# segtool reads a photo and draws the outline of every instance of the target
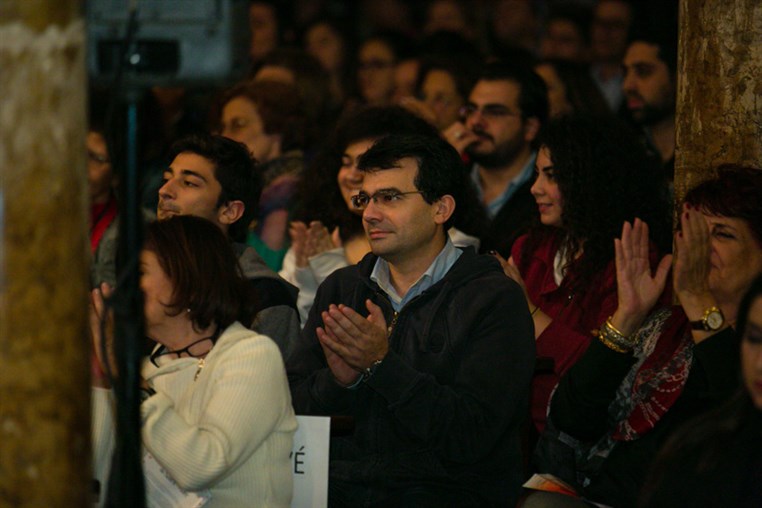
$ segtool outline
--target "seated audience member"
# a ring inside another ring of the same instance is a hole
[[[268,81],[273,81],[293,86],[299,97],[305,120],[301,120],[300,130],[294,132],[304,132],[301,136],[301,146],[305,148],[312,148],[313,144],[319,141],[321,132],[316,129],[325,129],[327,125],[332,125],[338,115],[341,104],[332,104],[328,73],[323,68],[319,60],[305,50],[290,47],[276,49],[267,55],[259,69],[253,77],[253,82]]]
[[[677,29],[676,20],[673,32],[665,34],[643,32],[635,35],[629,45],[622,61],[624,76],[622,86],[626,107],[633,121],[640,127],[645,141],[661,159],[664,171],[671,181],[674,177],[674,161],[676,145],[676,126],[675,122],[677,93]]]
[[[480,13],[473,3],[467,0],[430,0],[425,7],[423,26],[423,32],[427,37],[440,31],[455,33],[469,41],[474,41],[479,31],[477,27],[477,19]]]
[[[492,61],[484,66],[463,108],[461,121],[452,124],[443,134],[450,143],[472,163],[471,176],[490,223],[481,239],[481,252],[498,251],[504,258],[509,256],[514,241],[525,232],[538,212],[530,191],[536,155],[533,143],[541,127],[547,120],[547,90],[543,81],[528,65],[516,64],[505,61]]]
[[[549,117],[556,117],[565,114],[578,113],[603,116],[611,113],[608,106],[591,76],[588,65],[560,60],[544,60],[537,64],[533,70],[542,78],[548,88]]]
[[[534,54],[537,48],[540,23],[542,16],[542,4],[531,0],[495,0],[488,4],[487,18],[488,22],[488,38],[492,48],[492,53],[504,58],[518,50],[527,55]]]
[[[351,51],[354,46],[352,38],[344,23],[337,19],[330,17],[320,16],[306,25],[302,32],[301,38],[304,50],[318,60],[328,76],[328,87],[331,98],[330,105],[332,111],[341,111],[346,99],[353,94],[354,88],[352,81],[354,74]]]
[[[399,103],[428,121],[442,132],[460,119],[461,109],[464,105],[470,91],[475,83],[478,74],[480,62],[471,58],[461,58],[450,56],[449,58],[439,57],[432,57],[423,61],[416,90],[416,98],[410,97],[402,98]]]
[[[244,323],[254,330],[270,337],[277,343],[285,355],[299,333],[299,320],[295,305],[297,290],[267,267],[255,250],[241,243],[246,237],[247,230],[257,208],[261,180],[245,145],[221,136],[204,135],[185,138],[176,142],[170,152],[171,163],[164,173],[164,183],[159,192],[158,219],[163,220],[176,215],[196,215],[214,222],[230,238],[232,247],[238,259],[251,290],[256,294],[253,309],[254,321]]]
[[[731,401],[698,419],[693,420],[676,432],[657,457],[644,490],[640,505],[646,508],[675,507],[708,508],[722,506],[731,506],[739,508],[753,508],[762,505],[762,397],[762,277],[758,277],[740,304],[736,329],[741,339],[741,370],[743,384]]]
[[[246,328],[238,321],[245,293],[245,283],[236,259],[223,233],[212,223],[198,217],[180,216],[149,224],[140,260],[140,284],[144,297],[145,332],[159,344],[142,366],[143,400],[141,407],[141,431],[144,453],[152,457],[181,490],[210,497],[205,507],[259,506],[289,507],[292,495],[291,450],[296,424],[282,359],[277,346],[268,338]],[[94,470],[101,485],[106,487],[115,434],[113,410],[108,378],[102,372],[115,369],[110,350],[113,336],[102,336],[100,323],[109,318],[103,302],[110,292],[106,284],[93,291],[92,330],[98,368],[94,368],[93,418]],[[148,498],[148,504],[162,504],[161,500]],[[107,351],[106,357],[100,354],[104,347]]]
[[[347,118],[339,125],[331,142],[308,169],[302,182],[295,215],[298,220],[292,222],[290,229],[292,242],[279,275],[300,289],[297,301],[302,323],[306,320],[319,286],[333,271],[359,262],[371,249],[362,224],[362,210],[352,205],[352,197],[361,189],[364,175],[357,167],[360,156],[379,139],[390,134],[427,134],[436,137],[437,131],[423,120],[399,107],[367,107]],[[479,220],[484,220],[475,194],[465,189],[463,193],[471,198],[461,200],[453,220],[454,226],[447,232],[456,246],[478,245],[478,239],[456,228],[478,235]],[[469,184],[463,171],[464,185]]]
[[[622,61],[626,51],[636,16],[636,4],[630,0],[597,0],[593,8],[593,17],[590,34],[591,46],[591,73],[593,78],[606,101],[612,113],[620,112],[624,106],[624,96],[621,88],[624,77],[624,71],[622,67]]]
[[[88,185],[90,205],[90,245],[93,258],[91,266],[91,282],[94,287],[105,281],[115,285],[116,277],[115,261],[118,226],[117,216],[118,212],[117,200],[114,187],[115,180],[105,135],[104,129],[91,122],[86,138],[88,181]]]
[[[251,37],[249,43],[249,58],[252,69],[256,69],[260,66],[262,61],[269,53],[277,48],[283,43],[284,36],[289,34],[287,4],[278,0],[250,0],[249,7],[249,29]]]
[[[762,171],[728,167],[720,170],[718,177],[701,184],[688,193],[681,217],[681,229],[675,238],[674,291],[681,305],[653,307],[664,288],[672,256],[665,257],[653,273],[648,261],[648,229],[642,221],[624,225],[621,240],[616,240],[616,259],[618,298],[616,310],[598,324],[599,337],[559,383],[551,404],[550,423],[538,446],[538,471],[552,473],[576,487],[581,496],[595,502],[618,507],[634,506],[651,462],[666,438],[685,420],[729,400],[737,384],[739,338],[735,330],[741,300],[755,278],[762,273],[762,207],[758,198],[762,190]]]
[[[620,233],[623,221],[640,217],[648,221],[658,233],[655,238],[669,237],[666,182],[658,178],[658,168],[631,131],[613,119],[567,116],[551,121],[541,135],[536,165],[536,179],[531,189],[539,210],[541,224],[514,243],[511,259],[503,264],[507,274],[524,288],[534,322],[538,358],[552,360],[552,368],[538,370],[533,380],[531,412],[535,427],[539,432],[544,428],[550,395],[560,378],[583,354],[594,338],[593,332],[616,309],[617,293],[613,240]]]
[[[90,201],[90,222],[89,226],[91,251],[90,282],[92,288],[98,288],[103,281],[114,287],[122,274],[117,272],[117,254],[120,226],[118,180],[112,158],[119,150],[110,144],[116,140],[108,139],[107,127],[98,116],[108,107],[97,92],[91,99],[90,107],[91,115],[86,141],[89,197]],[[156,218],[154,212],[141,207],[140,212],[141,218],[148,223]]]
[[[259,165],[257,169],[262,175],[264,186],[259,197],[259,207],[254,216],[256,223],[246,242],[256,249],[271,269],[278,271],[288,246],[288,218],[304,163],[302,148],[305,119],[300,99],[294,87],[271,80],[251,83],[245,82],[237,85],[225,92],[221,101],[220,134],[245,144]]]
[[[586,6],[570,2],[554,6],[549,12],[545,22],[544,32],[539,45],[539,57],[546,59],[556,59],[580,63],[588,61],[590,56],[590,30],[592,15],[590,8]]]
[[[320,287],[299,343],[287,364],[294,406],[298,414],[349,415],[355,422],[348,436],[332,437],[330,454],[329,505],[333,506],[497,507],[513,505],[523,476],[519,437],[527,403],[535,353],[531,319],[520,289],[504,276],[496,260],[454,246],[446,234],[461,192],[461,161],[456,151],[438,136],[391,136],[379,140],[361,157],[357,168],[364,173],[360,190],[352,199],[363,212],[363,223],[372,251],[357,264],[332,273]]]
[[[368,38],[360,44],[357,56],[357,87],[362,103],[373,106],[383,106],[392,104],[395,93],[395,67],[408,56],[404,41],[405,37],[401,34],[390,32],[381,32]],[[414,89],[417,73],[412,78],[410,89]],[[401,94],[402,95],[410,95],[409,91]]]

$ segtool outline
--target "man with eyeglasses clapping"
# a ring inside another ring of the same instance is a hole
[[[351,201],[362,211],[364,228],[372,251],[357,264],[333,272],[319,288],[303,332],[287,362],[292,401],[297,414],[350,416],[354,425],[348,435],[332,436],[330,449],[329,506],[363,506],[470,507],[513,506],[519,492],[522,475],[519,435],[526,410],[535,354],[532,323],[521,289],[504,275],[495,259],[453,245],[447,234],[454,211],[468,181],[457,152],[440,136],[393,135],[381,139],[359,158],[358,168],[364,175],[360,191]]]

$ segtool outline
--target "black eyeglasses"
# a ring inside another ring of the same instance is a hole
[[[172,354],[177,355],[177,358],[187,357],[198,358],[202,357],[208,353],[214,345],[219,334],[215,334],[215,335],[199,339],[186,347],[179,350],[169,350],[162,346],[155,350],[149,357],[151,362],[154,366],[159,367],[157,360],[159,357]]]
[[[519,116],[519,114],[504,106],[495,104],[488,104],[481,108],[473,104],[467,104],[460,108],[459,113],[462,120],[467,119],[472,116],[477,112],[480,112],[481,116],[487,120],[494,120],[509,116]]]
[[[422,194],[422,191],[415,191],[403,192],[393,189],[386,189],[384,190],[380,190],[370,195],[362,191],[350,198],[353,205],[356,209],[364,210],[372,200],[375,205],[387,208],[402,200],[403,196],[414,194]]]

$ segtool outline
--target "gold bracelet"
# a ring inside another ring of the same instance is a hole
[[[609,328],[610,332],[611,331],[623,339],[627,341],[629,338],[614,326],[611,321],[613,317],[614,316],[609,316],[605,323],[605,326]]]
[[[609,340],[605,337],[605,333],[601,330],[598,335],[598,339],[607,347],[612,350],[619,353],[628,353],[628,350],[620,346]]]

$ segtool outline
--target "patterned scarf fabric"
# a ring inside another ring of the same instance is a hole
[[[693,343],[687,318],[679,307],[660,309],[649,316],[646,322],[638,331],[638,345],[633,352],[637,360],[622,382],[609,409],[609,419],[615,423],[612,431],[590,447],[578,442],[573,444],[580,471],[588,473],[597,470],[618,441],[633,441],[651,430],[678,399],[687,381],[693,357]],[[582,480],[584,486],[588,481]]]

